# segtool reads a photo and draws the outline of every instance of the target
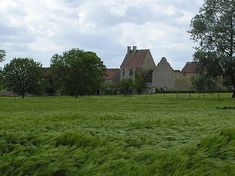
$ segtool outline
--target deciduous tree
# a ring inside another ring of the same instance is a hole
[[[213,91],[217,90],[217,82],[216,78],[209,76],[206,74],[198,74],[192,78],[192,83],[195,90],[199,92],[204,92]]]
[[[206,0],[201,8],[199,12],[192,20],[190,33],[193,40],[199,43],[199,47],[196,47],[195,60],[199,62],[202,67],[198,68],[201,69],[201,72],[210,76],[217,77],[223,75],[224,79],[227,83],[233,87],[233,97],[235,98],[235,42],[235,0]]]
[[[32,59],[28,58],[14,58],[9,64],[5,65],[4,69],[3,70],[3,75],[4,85],[6,85],[7,89],[11,90],[18,94],[23,98],[25,97],[25,93],[34,93],[37,91],[39,84],[40,86],[41,70],[42,72],[41,64],[36,62]]]
[[[90,94],[96,91],[100,88],[103,81],[104,81],[105,67],[103,63],[99,57],[94,52],[79,50],[81,49],[71,49],[71,50],[64,52],[62,56],[58,55],[54,55],[51,60],[51,64],[52,72],[56,81],[57,81],[62,89],[67,93],[74,96],[81,95]]]

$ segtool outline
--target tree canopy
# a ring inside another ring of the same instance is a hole
[[[67,94],[75,96],[88,94],[92,94],[100,88],[103,81],[104,81],[105,69],[106,69],[101,60],[94,52],[79,50],[81,49],[71,49],[71,50],[64,52],[62,56],[57,54],[52,57],[51,62],[52,73],[55,81],[60,88]]]
[[[4,83],[7,88],[8,89],[13,91],[24,98],[25,97],[25,93],[35,93],[37,89],[40,82],[42,67],[41,69],[41,64],[36,62],[32,59],[28,58],[14,58],[9,64],[5,65],[4,69],[3,70],[3,75]]]
[[[0,50],[0,62],[2,62],[3,61],[5,56],[6,56],[6,51],[1,49]]]
[[[191,34],[191,38],[199,44],[197,48],[196,46],[195,60],[199,62],[199,72],[209,75],[214,77],[223,76],[226,81],[226,84],[232,86],[234,91],[233,96],[235,98],[235,55],[234,51],[235,47],[235,0],[206,0],[200,10],[198,14],[192,19],[190,32]]]
[[[192,82],[194,89],[199,92],[203,92],[214,91],[218,89],[216,82],[216,79],[215,81],[214,77],[209,76],[205,74],[199,74],[197,75],[192,78]]]

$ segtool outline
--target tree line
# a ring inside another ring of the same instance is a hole
[[[73,49],[64,52],[63,55],[56,54],[52,56],[51,61],[49,72],[45,72],[43,68],[41,63],[35,61],[31,58],[16,58],[12,59],[9,63],[5,65],[1,72],[1,84],[7,89],[16,93],[24,98],[26,93],[34,94],[35,95],[39,95],[46,91],[52,92],[59,91],[65,95],[71,95],[75,96],[88,94],[92,94],[100,88],[103,82],[106,68],[102,61],[94,52],[88,51],[84,51],[80,49]],[[1,50],[1,60],[2,62],[6,53],[4,50]]]
[[[78,96],[100,94],[108,91],[113,87],[117,88],[125,95],[129,95],[134,87],[140,95],[146,86],[141,74],[135,72],[135,80],[130,79],[122,81],[112,85],[105,83],[105,77],[106,67],[98,56],[94,52],[81,50],[82,49],[72,49],[68,51],[65,51],[62,55],[56,54],[52,56],[51,61],[50,68],[42,68],[42,64],[31,58],[15,58],[5,65],[0,74],[0,84],[4,88],[17,94],[24,98],[26,94],[39,95],[45,94],[50,95],[55,95],[57,93],[61,95],[69,95],[77,97]],[[5,50],[1,50],[1,60],[2,62],[6,54]]]

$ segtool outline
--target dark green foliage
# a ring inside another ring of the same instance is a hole
[[[137,72],[135,72],[134,77],[133,79],[129,78],[131,79],[124,79],[118,83],[120,84],[116,86],[121,89],[121,91],[125,96],[129,94],[132,94],[132,91],[135,90],[136,90],[138,94],[142,94],[143,91],[146,87],[146,81],[144,79],[142,74]]]
[[[235,99],[235,35],[235,0],[206,0],[199,12],[192,20],[190,33],[193,40],[198,42],[199,46],[196,48],[195,59],[200,65],[199,69],[199,73],[207,74],[210,78],[212,76],[214,77],[223,76],[227,86],[232,86],[234,91],[233,96]]]
[[[4,61],[4,57],[6,56],[6,51],[1,49],[0,50],[0,62]]]
[[[52,56],[51,61],[51,74],[53,85],[54,88],[61,91],[61,90],[65,89],[63,87],[65,74],[66,72],[65,62],[62,56],[57,54],[56,54]]]
[[[203,74],[207,73],[207,76],[216,78],[217,76],[221,76],[223,73],[222,66],[221,68],[220,62],[220,58],[218,58],[216,52],[204,52],[200,50],[197,50],[194,55],[196,61],[199,62],[197,68],[197,73],[199,74]]]
[[[120,81],[120,85],[119,85],[122,92],[126,97],[129,93],[130,95],[133,87],[133,79],[122,79],[124,80]]]
[[[160,95],[162,94],[125,97],[121,96],[106,96],[98,97],[86,96],[76,99],[69,97],[34,97],[23,100],[19,98],[0,98],[0,170],[2,176],[20,175],[18,176],[29,175],[47,176],[56,175],[125,175],[142,176],[191,175],[226,176],[235,175],[235,123],[234,119],[235,115],[234,109],[216,109],[216,107],[234,107],[234,100],[230,98],[231,94],[222,94],[218,102],[216,94],[208,94],[205,100],[201,99],[199,94],[195,94],[189,99],[187,94],[180,94],[177,99],[174,94]]]
[[[15,58],[8,64],[6,64],[3,70],[3,76],[4,84],[7,88],[8,89],[13,91],[24,98],[25,94],[26,93],[30,93],[35,94],[39,92],[40,92],[41,80],[41,64],[36,62],[32,59],[28,58]]]
[[[1,67],[0,69],[0,90],[4,89],[3,88],[3,77]]]
[[[56,94],[56,88],[57,90],[56,83],[55,85],[53,79],[52,75],[51,71],[52,72],[51,68],[42,68],[42,73],[41,86],[41,90],[42,94],[49,96],[57,95]]]
[[[143,78],[143,75],[137,72],[135,72],[134,83],[133,81],[134,87],[137,91],[138,94],[142,94],[143,91],[146,87],[146,82]]]
[[[206,92],[218,90],[217,83],[216,84],[217,80],[215,78],[206,74],[199,74],[195,75],[192,79],[192,83],[195,90],[199,92]]]
[[[54,78],[55,84],[63,90],[67,94],[75,96],[79,95],[92,94],[101,88],[101,85],[104,80],[105,68],[100,58],[96,54],[92,52],[75,49],[71,49],[71,50],[64,52],[62,56],[56,54],[52,57],[51,62],[52,73]]]

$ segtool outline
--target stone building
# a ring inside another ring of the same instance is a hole
[[[106,69],[105,76],[106,83],[111,84],[116,84],[120,79],[120,69],[116,68],[109,68],[111,69]]]
[[[192,90],[193,88],[192,82],[192,78],[196,73],[197,68],[198,64],[195,62],[187,62],[185,66],[183,68],[181,72],[175,73],[176,85],[176,90]]]
[[[196,74],[196,70],[197,64],[194,62],[187,62],[182,71],[173,69],[164,56],[156,66],[153,58],[149,49],[139,49],[135,46],[132,47],[128,46],[127,48],[127,52],[122,63],[120,67],[120,71],[119,80],[128,79],[134,79],[134,72],[138,72],[142,74],[147,82],[147,87],[149,87],[152,93],[156,89],[160,90],[177,91],[175,90],[183,91],[192,90],[192,85],[191,78]],[[110,76],[106,78],[106,82],[113,83],[112,79]],[[108,68],[106,72],[111,72]],[[117,74],[118,69],[115,69]],[[114,78],[117,80],[117,77]]]
[[[132,50],[130,46],[128,46],[127,49],[127,53],[120,67],[120,80],[134,78],[135,71],[143,74],[147,77],[150,73],[151,76],[153,71],[156,67],[153,58],[149,49],[145,49],[137,50],[137,47],[135,46],[134,45]]]

